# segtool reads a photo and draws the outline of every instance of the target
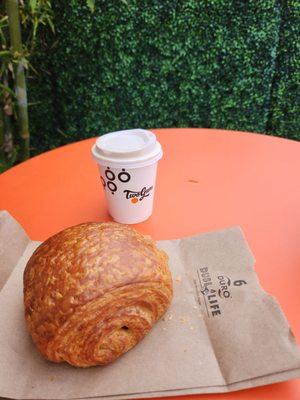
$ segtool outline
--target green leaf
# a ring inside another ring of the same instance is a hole
[[[4,85],[1,83],[0,84],[0,88],[4,91],[8,92],[13,98],[16,98],[16,96],[14,92],[8,87]]]
[[[11,55],[11,52],[6,50],[4,51],[0,51],[0,57],[4,57],[8,55]]]
[[[26,70],[27,68],[28,70],[28,64],[29,64],[28,60],[24,57],[23,56],[20,60],[20,62]]]
[[[0,22],[7,21],[8,20],[8,16],[6,15],[4,15],[4,16],[0,18]]]
[[[128,0],[120,0],[121,2],[127,6],[129,6],[128,2],[126,1]]]
[[[52,21],[52,19],[49,15],[47,18],[48,25],[50,26],[50,27],[53,33],[55,33],[55,29],[54,25]]]
[[[31,63],[28,63],[28,68],[34,72],[34,73],[38,75],[38,71],[35,69]]]
[[[42,101],[36,101],[34,102],[30,102],[26,105],[28,105],[28,107],[32,107],[33,106],[42,104]]]
[[[37,3],[37,0],[30,0],[29,4],[30,2],[30,7],[32,12],[35,12],[36,7]]]
[[[91,11],[92,12],[94,12],[95,8],[95,1],[93,0],[87,0],[87,4]]]

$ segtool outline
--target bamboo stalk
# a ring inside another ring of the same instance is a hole
[[[17,102],[18,121],[20,141],[20,160],[22,161],[29,158],[29,144],[30,138],[29,134],[28,111],[27,96],[25,75],[23,63],[19,61],[14,66],[14,83]],[[14,53],[22,54],[22,42],[20,21],[19,14],[18,0],[6,0],[6,8],[8,16],[9,27],[10,43],[12,49]]]

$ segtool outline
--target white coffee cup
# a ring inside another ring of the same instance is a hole
[[[133,129],[114,132],[106,134],[98,138],[95,144],[92,148],[92,154],[94,159],[98,165],[100,173],[100,177],[105,191],[109,212],[113,219],[118,222],[128,224],[134,224],[148,219],[152,213],[157,169],[157,164],[163,153],[160,143],[156,139],[155,134],[147,130],[141,129]]]

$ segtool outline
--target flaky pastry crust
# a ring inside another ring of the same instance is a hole
[[[108,364],[133,347],[149,332],[153,325],[166,311],[172,298],[172,280],[167,261],[167,255],[157,248],[153,240],[140,234],[128,226],[115,223],[86,223],[66,229],[50,238],[38,247],[28,262],[24,272],[24,299],[26,324],[34,343],[45,358],[55,362],[65,361],[74,366],[83,367]]]

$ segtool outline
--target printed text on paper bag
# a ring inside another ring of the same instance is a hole
[[[195,288],[196,286],[197,299],[200,306],[204,306],[206,313],[208,317],[214,317],[222,315],[221,299],[225,300],[232,297],[231,293],[234,286],[239,287],[248,283],[244,280],[236,280],[232,281],[230,277],[222,275],[217,275],[217,281],[213,282],[211,275],[209,271],[208,267],[197,268],[197,274],[194,280]]]

